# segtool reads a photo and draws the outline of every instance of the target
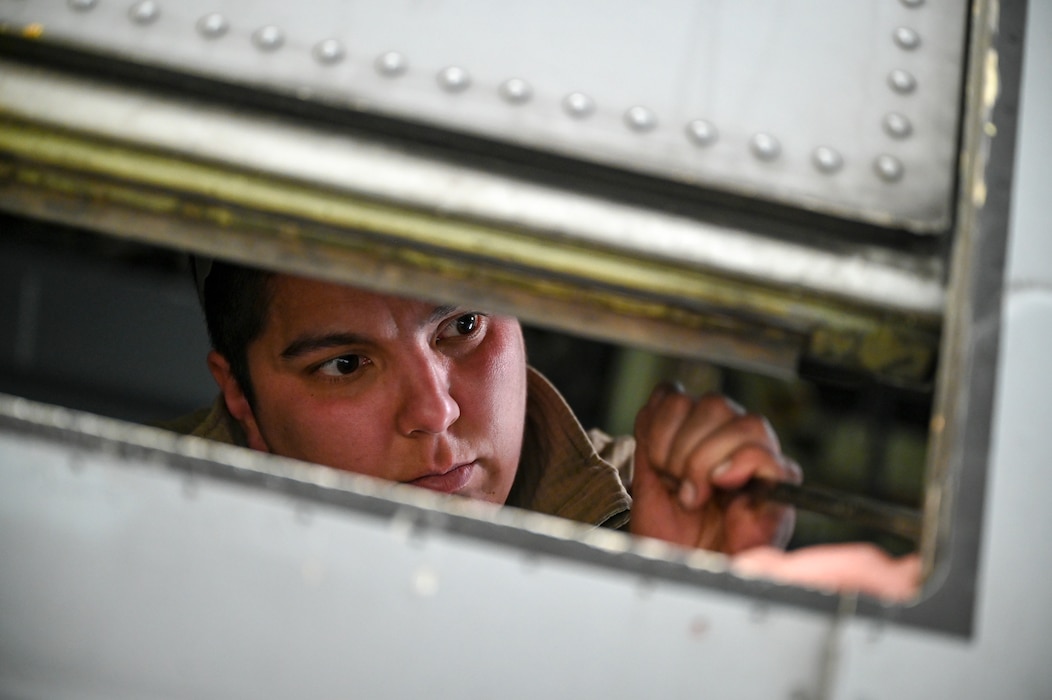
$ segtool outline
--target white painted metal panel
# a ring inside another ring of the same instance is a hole
[[[0,694],[6,697],[91,698],[314,697],[487,698],[687,696],[701,685],[723,697],[789,697],[793,692],[812,695],[820,681],[831,619],[817,612],[750,601],[747,597],[560,556],[561,537],[581,536],[586,529],[537,515],[532,522],[540,548],[502,542],[508,526],[485,519],[462,526],[473,535],[450,534],[443,520],[468,517],[463,509],[440,510],[441,497],[413,499],[325,469],[273,459],[250,462],[242,450],[57,412],[48,421],[73,428],[73,433],[51,430],[52,439],[0,429]],[[332,499],[353,485],[367,494],[392,496],[403,504],[384,513],[327,503],[324,488],[301,498],[288,484],[319,484],[328,482]],[[196,469],[191,454],[233,463],[223,478]],[[122,433],[137,447],[91,436]],[[627,534],[598,532],[622,544],[628,545]]]
[[[948,227],[952,210],[967,1],[923,2],[916,0],[810,0],[804,3],[775,0],[664,0],[655,3],[603,0],[496,3],[467,0],[422,3],[328,0],[307,5],[276,1],[152,0],[0,0],[0,18],[52,42],[359,111],[390,116],[624,169],[917,232],[938,232]]]

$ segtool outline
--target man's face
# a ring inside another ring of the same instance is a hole
[[[521,328],[515,318],[489,315],[464,308],[411,300],[313,280],[277,275],[271,279],[272,295],[263,332],[248,348],[249,371],[256,394],[256,405],[242,421],[252,447],[341,469],[496,503],[505,502],[516,474],[525,421],[526,359]]]

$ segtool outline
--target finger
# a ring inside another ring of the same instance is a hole
[[[658,491],[668,494],[675,494],[679,488],[679,480],[664,472],[653,469],[651,465],[654,461],[662,459],[660,447],[654,447],[651,455],[652,440],[650,433],[658,408],[668,395],[677,392],[677,387],[670,383],[662,383],[655,387],[646,403],[637,414],[634,429],[634,434],[636,443],[634,460],[635,468],[631,488],[633,499],[643,499]]]
[[[635,435],[637,443],[637,456],[643,458],[644,462],[636,467],[649,468],[661,473],[669,474],[678,480],[678,475],[671,472],[668,468],[668,459],[674,438],[690,409],[691,401],[678,387],[668,384],[662,384],[655,389],[648,402],[637,416],[635,427]]]
[[[689,469],[699,460],[711,467],[715,465],[729,454],[731,445],[722,445],[722,441],[710,442],[713,436],[725,433],[728,426],[732,425],[745,413],[742,408],[725,397],[711,394],[699,398],[691,403],[689,412],[684,418],[676,433],[670,449],[666,465],[667,469],[681,478],[687,478]]]
[[[795,510],[790,506],[766,499],[758,499],[749,494],[738,491],[717,491],[714,500],[723,508],[723,517],[728,533],[725,552],[732,554],[762,545],[785,546],[791,538],[795,523]]]
[[[800,479],[799,469],[794,462],[780,455],[769,452],[764,446],[749,445],[743,447],[727,462],[712,473],[712,485],[715,501],[723,510],[728,530],[732,535],[728,540],[728,552],[735,552],[762,544],[786,544],[791,536],[795,520],[795,512],[793,507],[767,499],[759,498],[741,490],[753,478],[788,481],[797,484]]]
[[[647,401],[641,409],[637,412],[634,424],[634,435],[638,436],[649,432],[649,426],[653,423],[654,415],[658,407],[667,395],[676,391],[676,387],[669,383],[659,383],[652,391]]]
[[[804,548],[788,553],[765,547],[751,549],[738,555],[732,561],[730,570],[737,575],[752,578],[762,577],[794,584],[834,591],[851,591],[869,594],[886,600],[905,601],[915,596],[919,587],[922,563],[916,554],[895,558],[873,545],[862,543],[848,543],[835,545],[821,545]]]
[[[711,486],[719,490],[734,491],[743,488],[752,479],[757,478],[772,481],[785,481],[791,483],[801,483],[803,474],[796,462],[776,451],[772,451],[768,445],[756,443],[748,443],[741,445],[727,458],[708,473]]]
[[[706,501],[713,487],[726,490],[740,488],[755,475],[775,480],[794,478],[793,468],[781,457],[775,436],[766,420],[754,414],[745,414],[724,424],[692,447],[681,470],[684,485],[681,501],[686,508],[696,508]]]

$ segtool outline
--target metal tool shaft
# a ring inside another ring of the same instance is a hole
[[[791,505],[799,509],[814,512],[862,526],[869,527],[906,538],[915,542],[919,540],[922,527],[922,515],[919,511],[824,487],[810,486],[800,486],[788,483],[757,479],[752,479],[744,489],[757,497]]]

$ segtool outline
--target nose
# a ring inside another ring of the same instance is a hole
[[[426,352],[410,357],[403,368],[400,402],[397,420],[397,428],[404,435],[411,436],[415,434],[436,434],[444,432],[460,417],[460,406],[451,394],[450,370],[444,358]]]

